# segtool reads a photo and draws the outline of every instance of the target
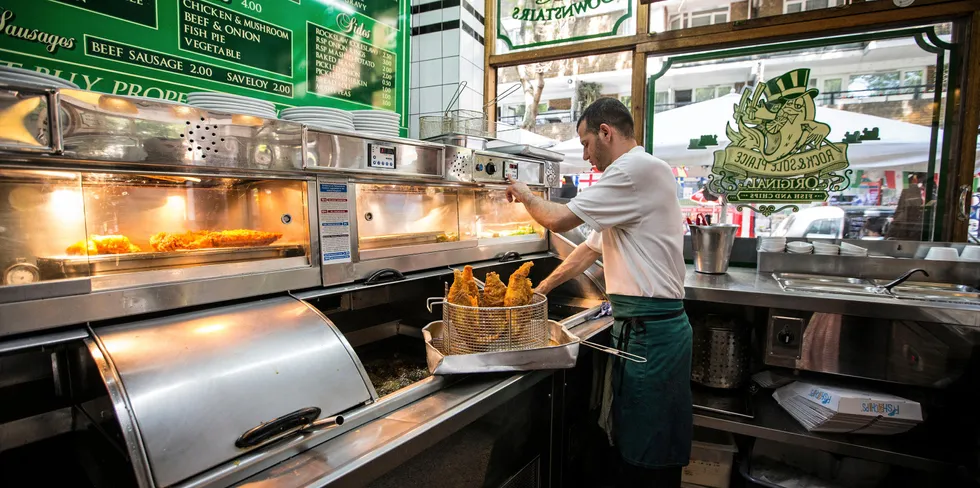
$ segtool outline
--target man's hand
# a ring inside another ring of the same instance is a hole
[[[506,192],[508,201],[510,202],[527,203],[533,196],[533,194],[529,188],[525,183],[507,178],[508,185]]]

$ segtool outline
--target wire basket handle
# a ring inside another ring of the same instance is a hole
[[[453,106],[458,100],[463,90],[467,85],[467,81],[461,81],[458,86],[453,96],[447,106],[444,115],[448,117],[451,110]]]
[[[511,87],[498,95],[483,106],[484,113],[489,107],[497,102],[497,101],[506,97],[517,91],[521,86],[520,84],[516,84]]]
[[[588,341],[582,340],[580,344],[584,345],[603,352],[631,361],[638,363],[646,363],[647,359],[641,356],[626,352],[627,351],[622,351],[612,347],[602,345]]]
[[[433,313],[433,306],[437,305],[441,305],[445,303],[445,298],[441,297],[431,297],[426,299],[426,307],[429,313]]]

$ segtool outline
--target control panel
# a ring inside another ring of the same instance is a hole
[[[543,163],[534,161],[525,161],[506,157],[501,155],[481,153],[477,152],[473,156],[473,180],[479,182],[492,182],[503,183],[508,179],[521,181],[531,185],[540,185],[544,183],[542,179]]]
[[[397,169],[396,154],[396,148],[392,145],[377,143],[368,143],[369,154],[368,167],[376,169],[386,169],[393,170]]]

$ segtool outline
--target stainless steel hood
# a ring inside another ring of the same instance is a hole
[[[87,345],[109,390],[140,486],[167,487],[263,446],[240,449],[235,443],[245,432],[303,409],[318,408],[319,418],[330,417],[377,398],[356,355],[332,323],[312,307],[288,296],[97,329]]]

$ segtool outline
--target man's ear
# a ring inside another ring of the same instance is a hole
[[[608,142],[612,137],[612,128],[607,124],[600,124],[598,131],[598,135]]]

